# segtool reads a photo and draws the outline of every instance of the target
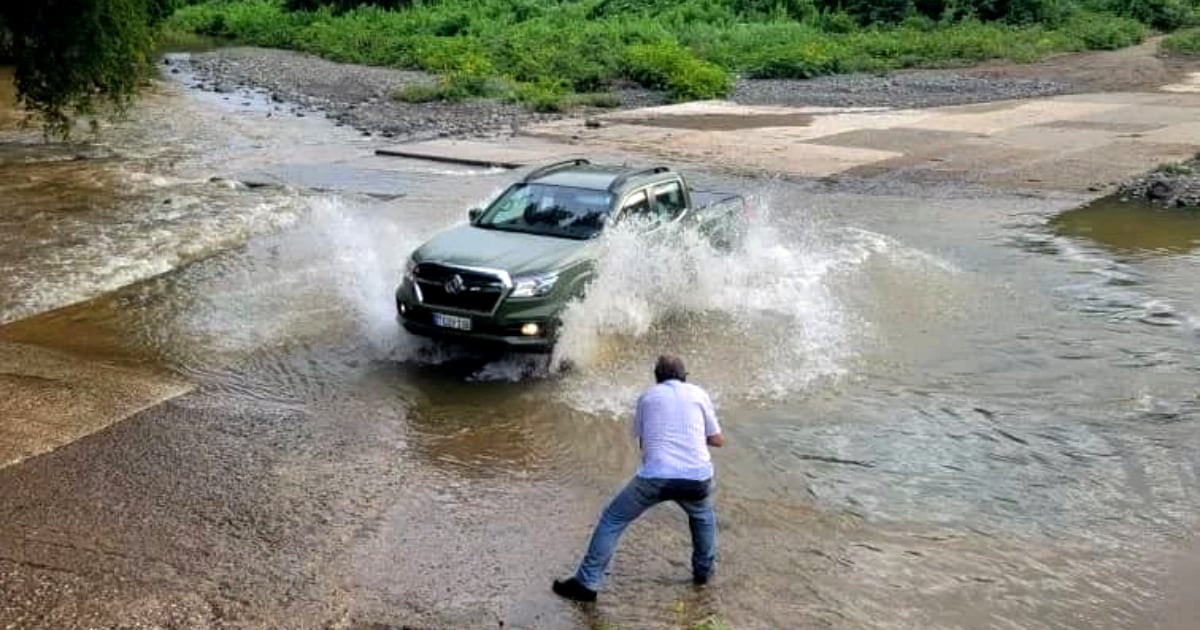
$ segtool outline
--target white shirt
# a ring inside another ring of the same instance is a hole
[[[707,480],[714,474],[706,438],[722,432],[710,396],[701,387],[675,380],[669,380],[646,389],[638,399],[635,417],[631,429],[634,436],[639,440],[642,451],[642,461],[636,474],[643,478]]]

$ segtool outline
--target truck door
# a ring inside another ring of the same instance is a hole
[[[665,224],[679,220],[687,211],[687,204],[681,180],[679,179],[651,186],[650,195],[653,206],[653,212],[660,223]]]
[[[641,189],[626,195],[622,202],[617,218],[616,223],[619,224],[631,221],[649,221],[653,219],[652,207],[649,198],[645,189]]]

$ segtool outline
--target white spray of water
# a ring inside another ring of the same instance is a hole
[[[646,382],[652,357],[662,351],[678,352],[687,357],[692,374],[706,375],[716,396],[777,399],[803,392],[815,383],[846,375],[849,361],[870,333],[870,327],[839,301],[835,291],[840,274],[853,273],[874,256],[952,271],[946,263],[867,230],[826,227],[813,217],[788,216],[786,231],[772,222],[769,208],[759,208],[738,251],[720,252],[698,233],[683,231],[666,238],[648,238],[630,230],[614,229],[600,241],[595,277],[585,298],[568,306],[560,342],[551,360],[516,354],[484,365],[472,378],[479,380],[518,380],[555,374],[564,363],[573,366],[559,391],[570,404],[588,411],[622,413]],[[368,339],[377,358],[431,364],[462,358],[464,352],[406,334],[396,322],[394,294],[407,255],[448,222],[434,220],[419,226],[385,220],[334,199],[315,202],[308,232],[319,239],[327,275],[361,335]]]
[[[555,359],[581,368],[579,376],[568,380],[565,394],[576,406],[599,412],[623,413],[638,390],[647,384],[652,356],[666,351],[684,354],[692,373],[707,381],[716,395],[747,399],[779,399],[803,393],[818,383],[834,381],[848,373],[850,360],[870,337],[872,327],[840,301],[836,291],[843,274],[856,274],[869,259],[884,255],[889,263],[955,273],[946,262],[899,244],[883,235],[859,229],[826,226],[817,215],[789,211],[785,221],[773,222],[770,207],[757,207],[740,247],[732,252],[719,251],[698,233],[682,233],[671,239],[647,239],[629,231],[615,230],[602,241],[596,277],[584,299],[570,305],[564,315],[564,328]]]

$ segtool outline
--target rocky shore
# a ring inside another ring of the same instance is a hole
[[[482,138],[510,135],[524,126],[571,116],[585,117],[604,110],[592,107],[561,113],[537,113],[520,104],[489,100],[458,102],[407,103],[395,99],[394,94],[410,86],[431,84],[436,79],[428,73],[337,63],[298,52],[247,47],[236,47],[167,58],[171,73],[184,73],[193,88],[228,94],[244,90],[266,93],[271,102],[267,115],[321,115],[362,132],[403,141],[443,137]],[[1072,93],[1130,89],[1128,83],[1111,83],[1111,77],[1133,69],[1152,86],[1181,72],[1183,68],[1154,66],[1162,63],[1144,47],[1122,51],[1092,54],[1092,60],[1107,70],[1100,74],[1075,56],[1022,66],[997,64],[951,70],[913,70],[889,73],[830,76],[807,80],[739,80],[729,98],[738,103],[754,105],[915,108],[990,102]],[[1118,196],[1128,200],[1143,200],[1169,207],[1200,207],[1200,158],[1163,167],[1118,185]],[[664,94],[635,87],[618,90],[619,109],[645,107],[669,102]]]
[[[1125,200],[1149,201],[1151,203],[1168,207],[1200,208],[1200,155],[1193,159],[1180,164],[1161,167],[1147,174],[1124,183],[1119,187],[1118,194]]]
[[[463,102],[404,103],[393,99],[394,93],[408,86],[432,83],[435,79],[427,73],[338,63],[298,52],[247,47],[236,47],[189,55],[185,62],[196,77],[192,87],[226,93],[242,88],[267,91],[276,102],[288,105],[303,115],[319,114],[367,133],[409,141],[439,137],[488,137],[509,134],[527,124],[608,110],[586,108],[564,113],[536,113],[519,104],[487,100]],[[1042,77],[974,76],[969,71],[934,70],[836,76],[805,80],[738,80],[730,99],[739,103],[758,105],[934,107],[1013,99],[1071,92],[1075,86],[1068,82]],[[621,109],[666,104],[665,94],[634,87],[617,90]]]

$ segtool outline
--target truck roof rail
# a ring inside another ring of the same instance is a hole
[[[615,192],[618,188],[629,180],[636,177],[647,175],[651,175],[670,171],[670,168],[665,166],[658,166],[640,170],[622,174],[615,178],[610,184],[608,188],[608,192]]]
[[[538,177],[544,176],[554,171],[569,167],[590,164],[589,160],[581,158],[566,160],[553,163],[539,167],[530,172],[523,178],[523,182],[529,182]]]

